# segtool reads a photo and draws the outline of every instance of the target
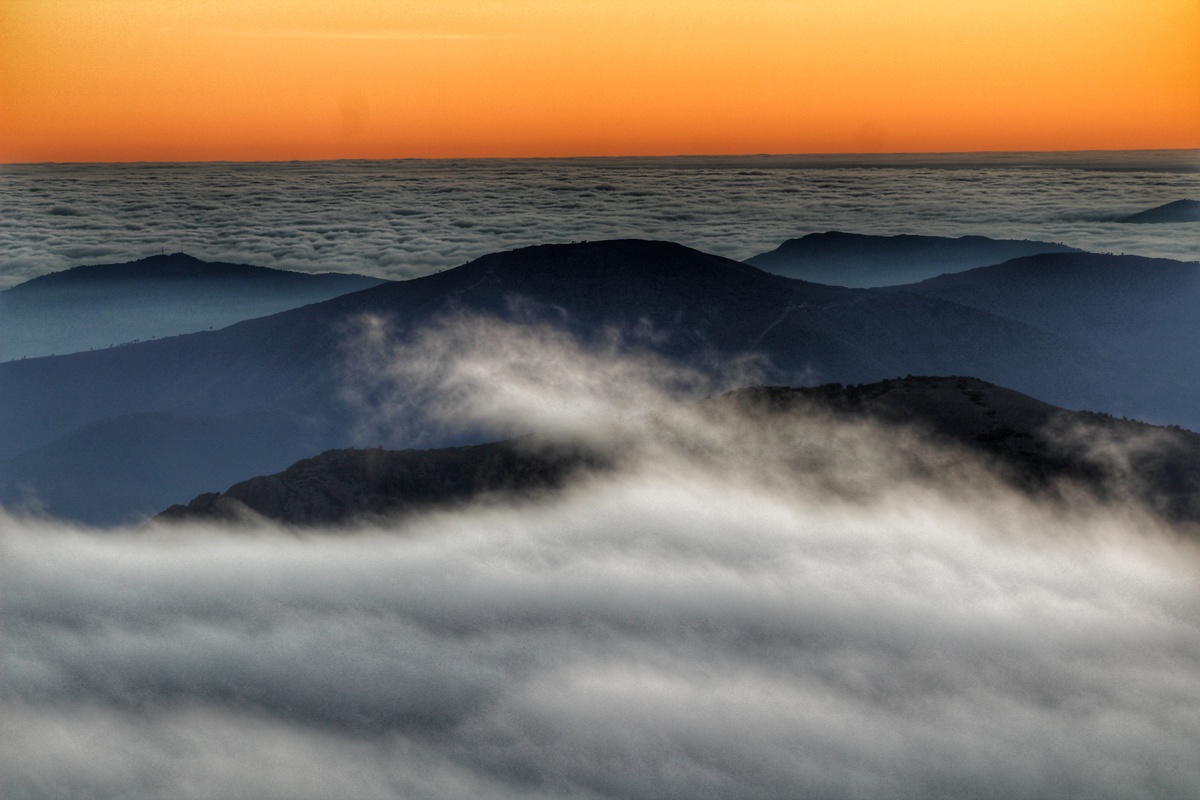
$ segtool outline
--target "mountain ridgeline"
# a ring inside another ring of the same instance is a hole
[[[768,272],[808,281],[832,285],[864,288],[906,284],[943,274],[999,263],[1020,257],[1044,253],[1077,253],[1082,251],[1061,244],[1026,240],[996,240],[981,236],[947,237],[911,235],[880,236],[831,231],[788,240],[774,250],[751,257],[745,262]]]
[[[1062,498],[1077,490],[1100,502],[1133,500],[1170,521],[1200,524],[1200,435],[1086,412],[1071,412],[971,377],[910,377],[862,385],[831,384],[812,388],[752,387],[703,401],[696,409],[726,421],[731,415],[778,434],[780,425],[825,425],[828,419],[846,422],[868,420],[883,425],[885,431],[905,429],[917,432],[936,448],[952,448],[988,464],[1003,481],[1029,494]],[[602,445],[562,444],[539,436],[479,445],[428,450],[336,449],[299,462],[281,473],[244,480],[223,492],[209,492],[163,511],[156,519],[163,522],[269,520],[295,526],[359,524],[384,521],[490,498],[506,503],[551,495],[574,479],[603,476],[620,463],[622,454]]]
[[[1200,402],[1196,390],[1196,376],[1200,374],[1200,327],[1196,320],[1196,309],[1200,307],[1200,264],[1130,256],[1079,254],[1046,254],[1014,260],[1003,264],[942,276],[899,288],[905,292],[951,302],[1015,320],[1102,354],[1112,386],[1097,396],[1093,407],[1119,415],[1182,424],[1190,428],[1200,428]]]
[[[367,315],[388,320],[395,340],[411,343],[449,318],[480,316],[568,331],[587,346],[612,344],[720,375],[729,363],[751,356],[760,367],[755,381],[775,384],[870,383],[903,374],[968,374],[1062,406],[1200,428],[1200,401],[1186,387],[1194,358],[1185,309],[1196,306],[1199,264],[1079,253],[1045,253],[910,286],[876,289],[845,288],[795,280],[669,242],[618,240],[532,247],[489,255],[436,275],[380,285],[227,327],[108,349],[0,364],[0,502],[106,525],[152,514],[184,497],[283,468],[315,453],[357,445],[358,409],[346,403],[346,375],[356,367],[355,321]],[[138,486],[121,502],[83,500],[78,486],[103,484],[107,475]],[[478,432],[450,431],[440,440],[422,440],[422,446],[478,442]],[[171,453],[190,485],[164,477],[159,453]],[[137,442],[128,455],[111,441]],[[421,429],[421,410],[415,408],[411,427]]]
[[[478,502],[487,495],[506,502],[544,497],[562,488],[570,479],[611,467],[609,456],[577,445],[567,445],[530,436],[522,439],[448,448],[394,451],[380,448],[331,450],[293,465],[281,473],[247,479],[222,492],[204,493],[185,505],[173,505],[155,518],[167,522],[215,520],[246,523],[262,517],[290,525],[335,525],[392,519],[404,515],[449,508],[469,501]]]
[[[1200,222],[1200,201],[1189,199],[1181,199],[1139,212],[1128,216],[1119,221],[1127,223],[1150,224],[1189,223]]]
[[[156,255],[128,263],[88,265],[43,275],[0,292],[0,361],[76,352],[226,326],[242,320],[259,317],[378,285],[386,281],[361,275],[332,273],[312,274],[239,264],[204,261],[182,253]]]

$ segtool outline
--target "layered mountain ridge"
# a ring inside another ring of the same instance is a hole
[[[384,283],[382,279],[353,274],[329,273],[303,273],[251,265],[204,261],[183,253],[156,255],[126,263],[85,265],[36,277],[0,292],[0,361],[71,353],[215,328],[328,299]]]
[[[1002,480],[1025,492],[1058,495],[1072,487],[1099,501],[1132,500],[1170,520],[1200,523],[1200,434],[1059,408],[993,384],[968,377],[911,376],[864,385],[830,384],[811,388],[751,387],[706,400],[696,408],[713,419],[749,421],[756,426],[825,425],[824,419],[848,422],[870,420],[894,431],[911,430],[927,438],[932,447],[959,449],[989,465]],[[155,518],[162,522],[268,520],[300,526],[379,522],[492,497],[505,502],[550,495],[576,478],[606,474],[621,458],[604,444],[558,443],[537,436],[480,445],[426,450],[389,451],[381,448],[332,450],[297,463],[280,473],[245,480],[222,492],[207,492],[185,505],[173,505]]]
[[[945,237],[904,234],[885,236],[830,231],[787,240],[776,249],[746,259],[747,263],[769,272],[803,280],[839,286],[866,288],[907,284],[946,273],[1001,263],[1019,257],[1045,253],[1078,253],[1083,251],[1058,243],[1024,240],[997,240],[981,236]]]
[[[872,290],[829,286],[768,274],[752,266],[666,242],[619,240],[531,247],[493,254],[439,274],[382,285],[215,330],[101,350],[0,364],[0,502],[11,506],[29,497],[65,497],[72,485],[59,477],[85,461],[96,477],[133,470],[145,476],[136,501],[117,508],[72,508],[71,518],[106,524],[139,517],[178,501],[180,488],[114,452],[89,450],[79,433],[89,426],[109,426],[150,454],[158,446],[184,460],[209,462],[186,472],[205,477],[197,492],[292,464],[317,452],[363,444],[355,435],[358,410],[345,402],[347,372],[360,365],[354,343],[355,322],[367,316],[387,321],[396,341],[414,342],[449,319],[480,317],[568,331],[586,346],[611,343],[614,332],[626,351],[644,352],[705,372],[751,355],[760,366],[754,382],[785,384],[866,383],[905,374],[969,374],[1066,408],[1083,408],[1200,428],[1200,408],[1182,373],[1169,366],[1196,357],[1180,351],[1188,319],[1154,311],[1187,307],[1199,264],[1075,253],[1041,254],[955,276],[966,288],[946,281]],[[971,286],[1000,285],[1023,270],[1030,273],[1027,292],[970,291]],[[165,435],[154,414],[189,419],[189,435]],[[1112,309],[1129,309],[1134,297],[1146,308],[1138,330]],[[422,445],[469,444],[475,434],[463,433]],[[49,513],[65,513],[54,501],[44,503]],[[228,442],[224,450],[213,453],[212,442]],[[1065,325],[1063,307],[1078,324]],[[212,433],[227,428],[237,436]]]

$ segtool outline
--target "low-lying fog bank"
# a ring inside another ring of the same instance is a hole
[[[782,797],[1141,797],[1188,796],[1200,790],[1192,737],[1200,725],[1200,599],[1196,552],[1136,518],[1046,511],[1008,494],[957,499],[910,488],[857,503],[805,491],[788,497],[713,470],[648,469],[604,480],[541,507],[470,509],[427,518],[403,530],[303,536],[268,528],[235,534],[215,528],[93,532],[4,517],[3,772],[9,797]]]
[[[1200,794],[1194,735],[1200,728],[1200,563],[1194,542],[1134,507],[1065,500],[1041,503],[1010,489],[969,458],[877,427],[819,420],[756,436],[731,415],[643,413],[688,376],[658,373],[654,364],[584,353],[563,342],[494,338],[492,350],[476,342],[436,365],[438,389],[454,388],[444,413],[501,431],[534,423],[556,435],[620,443],[632,456],[541,501],[507,505],[495,500],[351,532],[181,525],[115,530],[75,529],[53,521],[0,515],[4,667],[0,674],[0,772],[6,797],[474,798],[487,797],[663,798],[1179,797]],[[402,417],[385,385],[359,395],[375,428]],[[411,370],[394,368],[391,377],[411,387]]]

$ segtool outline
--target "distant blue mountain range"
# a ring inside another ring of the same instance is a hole
[[[0,292],[0,360],[69,353],[226,326],[242,320],[259,317],[378,285],[384,280],[360,275],[331,273],[309,274],[238,264],[206,262],[182,253],[153,256],[129,263],[89,265],[43,275]]]
[[[1062,244],[1023,240],[996,240],[981,236],[967,236],[956,238],[914,235],[880,236],[831,231],[788,240],[774,250],[751,257],[746,262],[768,272],[808,281],[841,286],[864,288],[906,284],[947,273],[1000,263],[1014,258],[1044,253],[1083,252]]]
[[[976,376],[1068,409],[1087,409],[1200,429],[1200,400],[1194,385],[1200,370],[1200,328],[1190,311],[1200,305],[1200,263],[1067,252],[1034,255],[902,287],[862,289],[823,285],[770,274],[755,267],[667,242],[619,240],[533,247],[490,255],[439,274],[382,285],[223,328],[102,350],[0,363],[0,504],[41,504],[49,512],[91,522],[113,522],[149,514],[198,494],[283,468],[318,451],[355,445],[356,411],[344,402],[347,322],[366,313],[392,320],[396,338],[408,341],[450,314],[482,314],[522,324],[539,323],[569,331],[584,342],[607,343],[621,330],[625,344],[704,371],[751,354],[766,364],[758,379],[775,384],[864,383],[907,374]],[[422,446],[470,441],[470,431],[461,433]]]

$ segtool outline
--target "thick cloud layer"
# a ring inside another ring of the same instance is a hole
[[[0,287],[79,264],[114,262],[181,250],[203,258],[311,271],[343,270],[400,279],[454,266],[490,252],[546,242],[629,237],[667,239],[739,260],[774,248],[786,239],[825,229],[880,234],[981,235],[1062,242],[1088,250],[1190,259],[1200,258],[1198,239],[1177,225],[1130,226],[1115,222],[1119,217],[1184,197],[1200,197],[1200,169],[1194,152],[1043,156],[737,157],[729,158],[346,162],[278,164],[6,165],[0,178]]]
[[[768,429],[707,406],[652,409],[671,395],[677,377],[556,339],[496,329],[493,349],[468,348],[430,381],[456,398],[444,415],[497,427],[547,419],[556,433],[608,442],[628,456],[619,470],[581,482],[557,498],[511,507],[494,501],[352,534],[206,527],[86,531],[46,521],[0,517],[4,666],[0,674],[0,773],[8,797],[466,798],[477,797],[663,798],[1178,797],[1200,794],[1193,733],[1200,728],[1200,557],[1194,545],[1133,508],[1039,505],[1004,488],[962,454],[939,450],[911,435],[814,418]],[[464,323],[447,334],[466,342],[477,323]],[[515,363],[504,356],[519,342],[528,356]]]
[[[1105,516],[1057,516],[1010,499],[970,505],[918,490],[860,504],[781,496],[717,474],[633,473],[543,508],[477,510],[438,517],[395,531],[304,538],[269,530],[235,536],[216,530],[80,533],[5,518],[4,772],[9,797],[504,797],[1138,797],[1193,796],[1200,788],[1193,738],[1200,720],[1200,601],[1195,553]]]

